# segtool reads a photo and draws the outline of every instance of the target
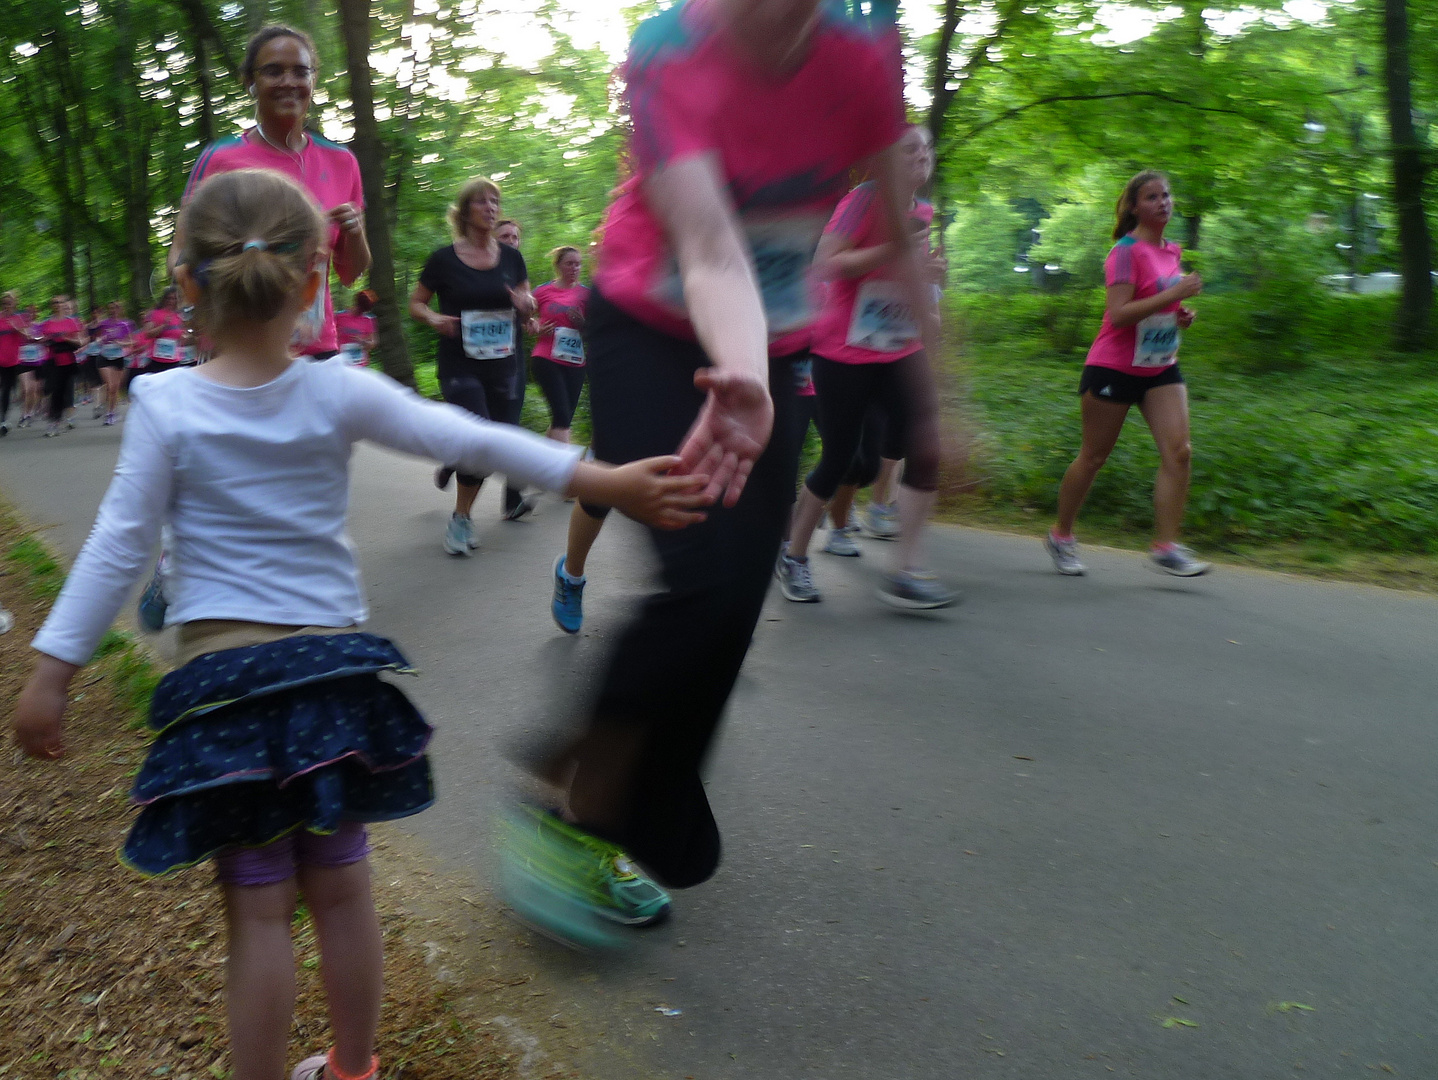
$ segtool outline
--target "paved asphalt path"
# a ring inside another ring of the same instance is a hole
[[[710,769],[710,793],[725,834],[726,860],[713,882],[677,897],[676,918],[615,961],[576,960],[546,946],[516,953],[601,1032],[587,1076],[952,1078],[1438,1076],[1438,829],[1434,598],[1229,569],[1185,582],[1152,574],[1133,553],[1090,549],[1088,578],[1060,579],[1035,539],[946,527],[933,540],[935,568],[965,591],[961,607],[929,616],[897,616],[878,605],[870,588],[888,549],[870,540],[860,561],[815,556],[824,603],[799,607],[772,596]],[[410,826],[453,873],[489,881],[491,811],[516,774],[503,752],[540,731],[587,675],[650,572],[638,530],[616,519],[591,560],[587,633],[570,640],[548,621],[549,568],[562,540],[567,508],[550,499],[530,523],[499,523],[494,490],[480,504],[482,551],[469,561],[440,553],[446,499],[430,487],[428,464],[365,448],[354,459],[353,535],[362,552],[377,632],[393,635],[425,672],[413,690],[440,728],[435,748],[442,801]],[[78,549],[108,477],[119,435],[88,423],[57,441],[18,431],[0,443],[0,489],[69,554]]]

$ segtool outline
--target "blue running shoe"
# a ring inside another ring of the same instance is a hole
[[[554,589],[551,610],[554,621],[566,633],[577,634],[582,627],[583,619],[583,593],[587,578],[581,577],[577,582],[569,578],[565,572],[565,554],[557,556],[554,566]]]

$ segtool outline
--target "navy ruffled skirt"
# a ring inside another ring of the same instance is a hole
[[[320,834],[333,833],[342,822],[391,820],[418,813],[434,802],[433,779],[425,751],[433,730],[401,690],[379,678],[382,672],[414,673],[404,656],[388,640],[365,632],[328,635],[299,635],[269,643],[206,654],[164,677],[153,696],[148,724],[158,733],[133,787],[132,797],[142,808],[120,856],[128,866],[152,876],[196,864],[231,846],[258,847],[300,829]]]

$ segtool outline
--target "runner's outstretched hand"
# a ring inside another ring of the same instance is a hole
[[[672,473],[681,464],[678,456],[659,456],[616,467],[601,463],[580,462],[565,493],[590,503],[614,507],[640,523],[659,529],[674,530],[703,521],[706,517],[701,508],[712,505],[714,499],[703,491],[710,481],[707,475]]]
[[[709,477],[705,493],[713,502],[721,499],[726,508],[737,503],[754,465],[766,446],[772,433],[774,410],[767,386],[757,378],[708,366],[694,374],[694,385],[708,396],[694,424],[678,450],[682,472]]]

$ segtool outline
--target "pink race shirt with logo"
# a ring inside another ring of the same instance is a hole
[[[198,184],[208,176],[236,170],[254,168],[281,172],[310,192],[325,213],[346,202],[362,208],[364,204],[361,178],[355,155],[343,147],[308,131],[304,149],[297,154],[283,151],[264,141],[257,128],[252,128],[243,135],[216,141],[206,148],[197,160],[184,193],[183,202],[187,202]],[[339,348],[332,300],[327,276],[313,315],[317,333],[315,339],[300,350],[307,353],[332,352]],[[332,252],[340,235],[340,226],[331,223],[328,233],[329,248]]]
[[[80,337],[83,341],[86,336],[84,324],[74,317],[49,318],[36,326],[36,332],[48,339]],[[50,358],[56,366],[68,366],[76,363],[76,354],[73,350],[51,348]]]
[[[342,350],[349,346],[359,346],[361,350],[360,359],[354,362],[361,364],[368,364],[370,343],[375,336],[377,323],[374,314],[343,311],[335,314],[338,345]]]
[[[151,361],[161,363],[179,363],[183,358],[184,319],[178,312],[167,309],[153,309],[146,317],[146,322],[155,324],[161,328],[158,332],[152,332],[152,340],[148,352],[148,357]],[[173,345],[159,345],[161,341],[171,342]]]
[[[766,76],[739,54],[717,22],[714,0],[689,0],[643,22],[635,35],[624,70],[633,130],[631,148],[635,174],[622,185],[606,219],[595,281],[606,298],[639,321],[673,336],[693,339],[676,264],[660,220],[647,204],[641,185],[653,172],[693,156],[715,156],[754,260],[772,342],[812,324],[816,307],[808,274],[816,245],[834,207],[848,190],[853,166],[897,142],[905,125],[897,33],[890,24],[866,25],[845,17],[840,9],[825,4],[800,69],[783,76]]]
[[[20,364],[19,352],[22,345],[29,343],[28,322],[19,314],[0,316],[0,367],[13,367]]]
[[[1166,240],[1160,247],[1129,234],[1115,244],[1105,260],[1105,281],[1107,286],[1130,284],[1134,289],[1133,298],[1137,300],[1154,296],[1178,283],[1182,276],[1180,245]],[[1142,377],[1158,375],[1176,362],[1177,341],[1175,336],[1172,356],[1158,356],[1159,362],[1134,363],[1140,356],[1140,324],[1121,327],[1113,326],[1109,313],[1105,310],[1101,329],[1087,356],[1086,365],[1099,366]],[[1163,323],[1170,321],[1181,305],[1176,301],[1143,323]]]
[[[534,296],[538,305],[537,316],[541,322],[550,322],[556,326],[577,329],[582,327],[584,311],[589,292],[589,287],[577,283],[567,289],[552,281],[535,288]],[[551,330],[538,336],[530,356],[554,360],[554,332]],[[584,359],[577,360],[564,359],[563,361],[579,366],[583,365]]]
[[[919,351],[923,347],[900,285],[889,267],[881,267],[859,278],[837,278],[826,283],[822,310],[814,325],[811,349],[816,355],[839,362],[857,364],[892,362]],[[825,229],[825,234],[834,234],[850,242],[852,250],[880,246],[890,239],[876,185],[869,182],[859,185],[842,200]],[[909,211],[910,225],[927,251],[929,230],[933,219],[933,206],[919,199]]]

